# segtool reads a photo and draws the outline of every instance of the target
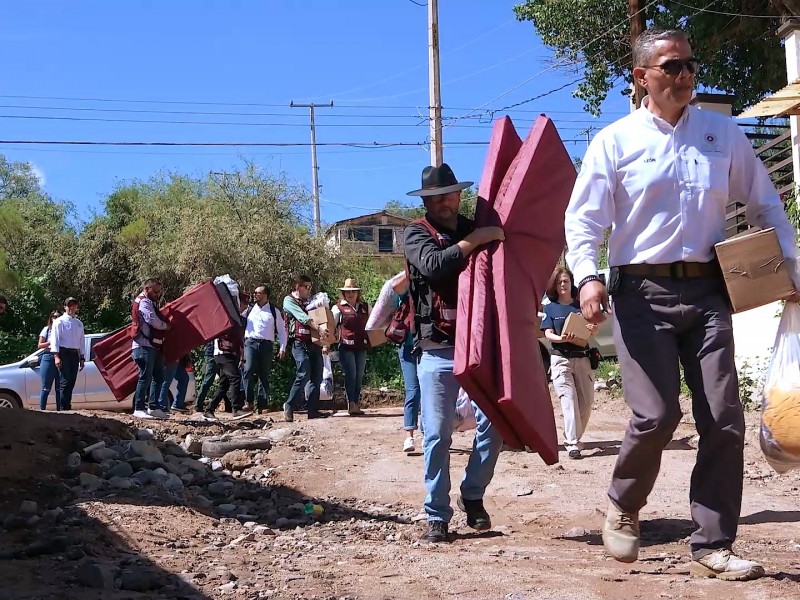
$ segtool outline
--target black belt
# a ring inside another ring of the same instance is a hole
[[[665,264],[636,264],[619,266],[618,268],[621,274],[628,276],[657,277],[676,279],[683,279],[706,278],[712,277],[717,278],[721,278],[721,272],[720,267],[717,261],[713,261],[705,263],[697,262],[688,262],[681,261]]]
[[[556,354],[568,359],[581,358],[585,358],[589,357],[590,349],[582,350],[562,350],[554,348],[551,350]]]

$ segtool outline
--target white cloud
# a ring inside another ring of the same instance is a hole
[[[44,171],[39,166],[34,163],[30,163],[31,170],[38,180],[41,187],[44,187],[46,184],[46,177]]]

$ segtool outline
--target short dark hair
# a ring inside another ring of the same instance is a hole
[[[271,291],[269,287],[265,284],[263,283],[259,283],[254,289],[256,292],[259,288],[263,288],[264,293],[269,299],[271,296]]]
[[[162,285],[160,280],[156,278],[148,278],[144,283],[143,287],[145,288],[152,287],[156,285]]]
[[[546,295],[550,301],[557,302],[559,298],[558,287],[558,281],[563,274],[567,274],[571,283],[571,295],[573,299],[577,296],[578,291],[574,283],[574,277],[570,270],[564,267],[557,267],[551,276],[546,289]]]
[[[311,277],[305,274],[300,274],[295,276],[293,280],[293,290],[295,290],[300,286],[301,286],[313,283]]]
[[[658,42],[675,39],[680,39],[688,42],[688,36],[682,29],[664,29],[655,28],[646,30],[637,37],[632,50],[633,67],[645,67],[650,62],[655,46]]]
[[[7,306],[9,304],[7,299],[4,295],[0,295],[0,304],[6,305]]]

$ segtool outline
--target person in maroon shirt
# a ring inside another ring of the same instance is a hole
[[[339,342],[338,346],[340,363],[345,379],[345,386],[348,403],[348,412],[351,416],[364,415],[360,407],[360,394],[365,371],[367,350],[369,346],[368,338],[366,332],[366,326],[370,311],[370,306],[361,299],[361,289],[352,278],[348,278],[340,290],[342,298],[332,309],[333,316],[337,325]]]

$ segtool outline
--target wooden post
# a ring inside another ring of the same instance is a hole
[[[629,17],[631,21],[631,49],[632,51],[639,36],[646,28],[646,11],[641,9],[639,0],[629,0]],[[646,91],[634,81],[634,100],[635,108],[639,108]]]

